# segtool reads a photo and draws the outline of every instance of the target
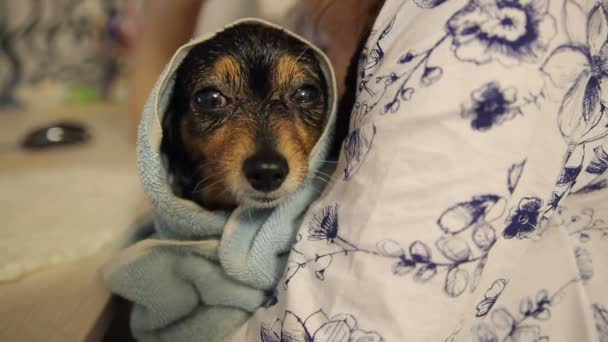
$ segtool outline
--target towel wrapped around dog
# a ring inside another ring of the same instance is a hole
[[[143,341],[220,341],[245,322],[252,312],[264,303],[284,272],[287,256],[304,213],[312,201],[318,197],[324,184],[314,174],[327,166],[326,159],[331,146],[336,108],[336,86],[332,68],[328,59],[322,52],[303,39],[289,32],[284,32],[308,45],[318,60],[328,85],[327,118],[323,133],[310,154],[308,175],[303,186],[275,208],[263,209],[240,206],[230,212],[206,210],[195,203],[175,195],[168,181],[169,176],[160,149],[162,134],[161,121],[168,107],[178,67],[193,47],[204,43],[212,37],[194,40],[179,49],[161,75],[145,107],[138,138],[138,164],[143,184],[154,211],[154,231],[151,237],[140,241],[125,250],[107,265],[103,271],[106,284],[114,293],[134,303],[131,319],[131,329],[137,339]],[[257,19],[243,19],[231,25],[245,23],[278,27]]]

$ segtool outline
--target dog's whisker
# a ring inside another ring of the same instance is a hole
[[[222,165],[229,166],[229,164],[225,162],[217,160],[208,160],[198,165],[196,169],[191,176],[192,176],[201,170],[202,168],[215,165]],[[191,193],[196,193],[198,187],[208,180],[214,176],[214,174],[212,174],[208,176],[199,181],[195,186]]]
[[[204,182],[212,178],[215,175],[209,175],[201,180],[197,183],[192,191],[193,194],[196,193],[197,190],[199,186],[203,185]]]
[[[202,185],[207,178],[204,179],[198,182],[191,192],[191,194],[195,194],[197,191],[199,186]]]
[[[334,181],[337,179],[333,176],[328,174],[321,171],[316,170],[315,169],[314,174],[318,176],[322,176],[327,179],[330,180]]]
[[[311,177],[314,179],[317,179],[325,183],[325,184],[329,184],[331,181],[332,180],[328,180],[315,175],[316,176]]]
[[[329,180],[322,178],[318,176],[313,176],[312,179],[320,180],[321,181],[325,184],[328,184],[332,181],[330,180]]]
[[[295,62],[299,62],[302,57],[303,57],[305,53],[311,50],[309,47],[307,47],[302,50],[302,51],[297,57],[295,61]]]
[[[314,173],[321,174],[326,176],[330,178],[334,177],[333,176],[329,174],[319,170],[313,170]]]
[[[193,191],[193,193],[202,192],[222,182],[223,180],[221,179],[217,181],[212,183],[205,186],[199,190],[197,191]]]
[[[226,162],[221,160],[206,160],[206,161],[198,165],[195,172],[199,171],[205,167],[212,166],[218,166],[216,165],[225,166],[229,166],[229,163]]]
[[[217,165],[219,165],[218,161],[206,161],[202,163],[196,166],[196,167],[190,176],[191,177],[193,176],[200,171],[205,167]]]
[[[251,223],[252,222],[253,224],[253,218],[251,212],[251,210],[247,210],[248,212],[249,218]]]
[[[304,188],[307,188],[314,191],[319,194],[322,194],[322,190],[320,190],[315,187],[311,185],[306,185],[305,183]]]

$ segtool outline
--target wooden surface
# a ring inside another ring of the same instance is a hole
[[[0,284],[0,342],[30,342],[43,341],[47,342],[100,341],[105,333],[111,318],[110,294],[104,287],[99,274],[99,267],[116,250],[110,246],[93,255],[70,262],[42,268],[16,281]],[[113,106],[59,107],[40,111],[0,112],[0,169],[15,171],[37,168],[60,168],[64,165],[76,165],[81,162],[91,166],[122,168],[133,171],[135,167],[134,133],[130,118],[121,107]],[[89,125],[93,136],[92,142],[85,147],[73,147],[40,153],[26,152],[19,148],[19,141],[24,134],[33,127],[59,119],[69,119],[81,121]],[[141,210],[132,212],[134,222],[147,208],[142,195]],[[72,215],[77,212],[71,203],[66,203],[66,215]],[[28,215],[36,215],[36,209],[32,208]],[[0,224],[0,237],[3,232]]]

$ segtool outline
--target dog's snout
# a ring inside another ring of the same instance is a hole
[[[269,150],[264,150],[258,152],[250,158],[246,159],[243,165],[243,171],[246,178],[253,188],[259,191],[269,192],[278,189],[282,184],[289,172],[289,167],[285,158],[275,151]]]

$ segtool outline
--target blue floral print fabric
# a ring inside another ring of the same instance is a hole
[[[298,342],[446,341],[513,342],[554,341],[608,341],[608,85],[608,2],[591,0],[386,0],[359,60],[357,99],[336,172],[324,194],[311,207],[300,228],[283,277],[271,300],[233,337],[233,341]]]

